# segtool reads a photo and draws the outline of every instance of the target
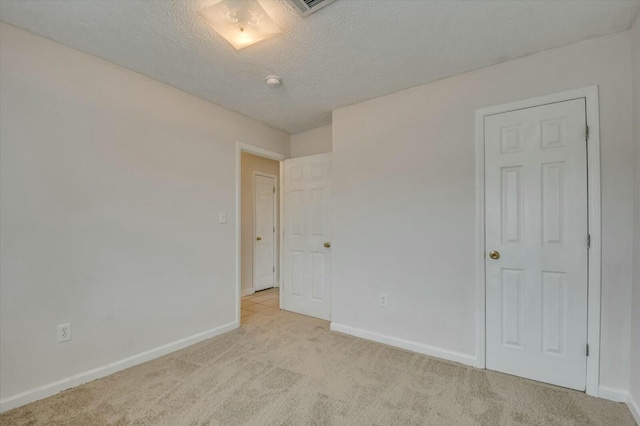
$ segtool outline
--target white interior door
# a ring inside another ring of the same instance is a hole
[[[283,309],[311,316],[330,320],[331,260],[329,211],[330,189],[330,153],[292,159],[284,161],[284,267],[282,297],[282,305]]]
[[[275,192],[275,177],[258,174],[254,174],[254,221],[253,282],[254,291],[257,291],[274,287],[275,281]]]
[[[490,369],[579,390],[585,390],[586,378],[588,245],[587,188],[587,161],[585,99],[578,99],[488,116],[485,120],[486,292],[486,366]]]

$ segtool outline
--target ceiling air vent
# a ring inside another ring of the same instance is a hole
[[[303,18],[315,12],[321,8],[336,0],[285,0],[294,7]]]

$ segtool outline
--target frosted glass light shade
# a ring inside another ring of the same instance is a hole
[[[238,50],[270,37],[281,32],[280,28],[277,25],[268,15],[257,0],[221,0],[221,1],[201,10],[200,14],[210,26],[231,44],[234,48]]]

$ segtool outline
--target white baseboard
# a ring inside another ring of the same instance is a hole
[[[129,357],[108,364],[88,371],[82,372],[42,386],[11,396],[0,401],[0,413],[53,395],[64,390],[68,389],[143,363],[202,341],[235,329],[239,326],[238,322],[234,322],[181,339]]]
[[[426,345],[420,343],[383,335],[361,329],[343,325],[332,322],[329,328],[334,331],[393,346],[407,350],[459,363],[471,366],[475,366],[476,362],[476,357]]]
[[[253,289],[253,288],[249,289],[246,289],[241,292],[241,297],[247,296],[255,293]]]
[[[601,398],[617,402],[626,402],[628,397],[628,393],[627,391],[609,387],[605,386],[599,386],[598,392],[598,396]]]
[[[635,419],[637,424],[640,425],[640,404],[638,400],[637,402],[633,395],[629,394],[626,402],[632,414]]]

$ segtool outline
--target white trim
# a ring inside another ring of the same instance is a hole
[[[235,217],[236,231],[236,322],[240,325],[240,300],[242,296],[241,291],[241,153],[246,152],[278,161],[283,161],[289,157],[276,152],[270,151],[251,145],[239,142],[236,142],[236,213]],[[280,195],[282,200],[282,188],[281,186]]]
[[[476,368],[486,369],[486,350],[485,346],[486,334],[486,314],[485,309],[486,305],[485,266],[485,181],[484,176],[485,172],[484,167],[485,158],[484,141],[484,116],[480,111],[476,111],[476,132],[475,141],[476,163],[476,279]]]
[[[588,340],[590,348],[590,355],[587,359],[586,386],[586,393],[597,397],[603,389],[599,387],[600,352],[601,280],[601,229],[600,142],[598,87],[597,85],[491,107],[482,109],[476,111],[476,132],[475,139],[476,161],[476,321],[476,368],[486,368],[485,344],[486,330],[485,293],[486,289],[485,276],[485,252],[484,159],[484,120],[486,116],[553,103],[582,98],[586,99],[586,120],[590,130],[587,147],[588,159],[588,198],[589,232],[591,236],[591,247],[589,251],[588,290]]]
[[[626,402],[633,416],[638,424],[640,425],[640,404],[636,401],[634,399],[631,394],[628,394]]]
[[[271,151],[248,144],[237,142],[236,144],[238,150],[263,157],[278,161],[283,161],[289,158],[288,156],[272,151]]]
[[[256,292],[252,289],[248,289],[244,291],[242,291],[241,296],[242,297],[244,297],[255,293]]]
[[[372,341],[431,356],[471,366],[476,365],[476,358],[470,355],[460,353],[431,346],[426,345],[416,342],[376,333],[361,329],[339,324],[332,322],[329,330],[350,335]]]
[[[279,168],[279,186],[280,190],[279,205],[279,239],[280,243],[279,248],[279,262],[278,285],[280,292],[280,301],[282,301],[283,291],[283,279],[282,274],[284,270],[284,213],[284,161],[280,161]],[[282,302],[280,302],[279,308],[282,309]]]
[[[587,359],[587,370],[586,393],[594,396],[598,396],[600,368],[601,322],[601,228],[601,178],[599,109],[598,86],[594,86],[585,89],[587,124],[590,127],[588,145],[588,190],[589,204],[588,208],[589,220],[589,232],[591,236],[591,247],[589,251],[588,292],[588,340],[590,347],[590,355]]]
[[[45,385],[11,396],[0,401],[0,413],[56,394],[64,390],[69,389],[143,363],[189,346],[232,330],[238,328],[238,322],[234,322],[181,339],[131,356],[102,366],[97,368],[79,373]]]
[[[252,288],[255,293],[255,281],[256,277],[255,272],[255,263],[256,227],[255,223],[256,217],[256,203],[255,182],[256,176],[261,176],[273,179],[274,186],[278,192],[279,190],[279,181],[278,176],[270,173],[255,170],[252,172],[253,178],[253,217],[253,229],[252,252],[252,259],[253,263],[252,268]],[[274,262],[273,281],[274,287],[278,287],[277,279],[279,272],[276,268],[275,256],[279,249],[277,234],[274,233],[273,237],[274,251]],[[272,225],[275,229],[278,222],[278,206],[276,202],[276,193],[274,190],[273,195],[273,223]]]
[[[609,387],[605,386],[599,386],[598,392],[598,396],[601,398],[617,402],[626,402],[628,397],[627,391],[619,389]]]

